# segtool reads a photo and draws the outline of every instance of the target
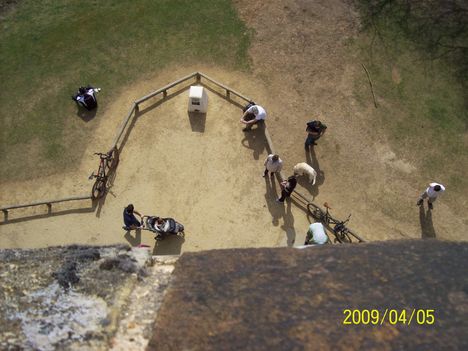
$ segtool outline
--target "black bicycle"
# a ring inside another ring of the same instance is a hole
[[[321,222],[331,230],[335,236],[334,242],[345,243],[352,243],[352,238],[350,237],[354,237],[361,242],[363,241],[359,236],[347,228],[345,224],[350,220],[351,214],[343,221],[338,221],[332,217],[329,211],[331,208],[326,201],[324,204],[326,211],[324,211],[319,207],[312,203],[307,203],[307,208],[312,217]]]
[[[92,189],[92,198],[97,199],[101,198],[106,193],[107,189],[107,183],[110,171],[114,171],[118,164],[119,158],[118,149],[115,147],[106,153],[93,153],[100,157],[100,161],[98,170],[96,174],[94,172],[90,175],[89,179],[97,178],[96,179]]]

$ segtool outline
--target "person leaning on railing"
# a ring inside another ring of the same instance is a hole
[[[252,106],[247,105],[249,106],[245,111],[240,121],[242,123],[246,125],[246,127],[242,129],[244,130],[242,131],[250,131],[253,125],[258,123],[264,121],[266,117],[266,112],[264,108],[259,105],[250,105]]]

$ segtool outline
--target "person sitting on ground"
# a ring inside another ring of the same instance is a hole
[[[266,116],[266,112],[264,108],[259,105],[252,105],[245,111],[241,119],[239,121],[247,126],[242,130],[245,131],[250,131],[253,125],[265,120]]]
[[[306,235],[306,239],[304,245],[319,245],[326,244],[329,240],[328,236],[325,231],[324,227],[322,223],[312,223],[310,225]]]
[[[271,154],[265,159],[264,164],[265,168],[264,172],[263,177],[267,176],[269,171],[271,173],[271,177],[273,177],[276,172],[280,172],[282,168],[283,161],[281,160],[277,154]]]
[[[138,229],[142,227],[142,225],[141,220],[138,220],[135,216],[135,214],[142,218],[141,214],[135,210],[133,204],[129,204],[128,206],[124,208],[123,215],[124,225],[123,229],[128,230]]]
[[[87,109],[87,110],[91,110],[97,107],[97,100],[95,94],[95,93],[100,91],[101,89],[99,88],[95,88],[89,85],[86,87],[80,87],[77,92],[72,98],[78,105],[83,107]]]
[[[283,203],[285,199],[285,198],[290,197],[290,196],[294,190],[297,184],[296,176],[292,175],[286,180],[281,182],[280,185],[282,190],[281,195],[282,196],[275,201],[282,203]]]
[[[327,126],[320,121],[318,120],[312,120],[314,121],[310,121],[306,124],[307,126],[306,131],[308,134],[307,138],[305,142],[305,147],[306,149],[310,147],[312,145],[317,145],[316,142],[325,132],[327,128]]]

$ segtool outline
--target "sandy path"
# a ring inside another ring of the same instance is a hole
[[[262,177],[263,161],[266,156],[266,144],[262,133],[258,131],[243,134],[239,123],[240,109],[209,91],[209,108],[205,121],[187,115],[187,90],[139,116],[121,154],[121,159],[112,189],[96,212],[72,213],[16,222],[0,226],[0,247],[38,247],[76,243],[101,244],[128,242],[133,245],[140,244],[154,245],[153,235],[149,231],[127,234],[121,229],[122,208],[131,201],[139,211],[145,214],[175,217],[186,226],[185,242],[174,237],[155,246],[154,252],[161,254],[213,248],[279,246],[291,245],[296,237],[298,245],[303,242],[308,221],[303,211],[290,204],[283,206],[275,203],[276,189],[267,185]],[[91,184],[85,180],[96,161],[93,157],[85,157],[77,174],[68,174],[57,188],[50,188],[51,178],[22,185],[24,192],[14,194],[17,202],[32,197],[38,198],[45,196],[52,198],[62,196],[70,189],[78,194],[85,192]],[[111,124],[117,125],[114,115],[124,116],[125,109],[117,107],[123,105],[128,106],[132,100],[127,94],[114,103],[104,117],[107,123],[101,123],[96,134],[102,145],[109,145],[113,136]],[[207,68],[215,77],[239,90],[255,88],[256,96],[261,99],[264,90],[258,82],[254,83],[238,74],[227,80],[228,74]],[[12,211],[9,218],[13,221],[39,212]],[[97,142],[93,140],[86,154],[91,155],[93,150],[101,150],[107,147],[97,147]],[[146,83],[131,90],[141,90],[135,97],[147,94]],[[69,205],[54,206],[54,212],[60,209],[70,209]],[[89,207],[89,202],[85,201],[72,206]],[[172,78],[174,79],[191,72],[187,71]]]

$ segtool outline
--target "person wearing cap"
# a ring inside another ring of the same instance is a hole
[[[428,198],[428,205],[429,209],[433,210],[433,202],[436,201],[437,197],[442,194],[445,190],[445,187],[441,184],[437,183],[433,182],[435,183],[430,183],[428,188],[422,193],[418,201],[417,202],[417,206],[419,206],[423,205],[424,198]]]
[[[252,105],[245,111],[240,121],[242,123],[246,125],[246,127],[242,129],[244,130],[242,131],[250,131],[253,125],[265,120],[266,116],[266,112],[264,108],[259,105]]]
[[[271,173],[271,177],[273,177],[275,172],[280,172],[282,168],[283,161],[281,160],[277,154],[271,154],[265,159],[264,164],[265,168],[264,172],[263,177],[267,176],[269,171]]]
[[[141,221],[138,220],[135,216],[135,214],[141,217],[143,216],[140,213],[135,210],[133,204],[129,204],[128,206],[124,208],[123,215],[124,225],[123,229],[127,230],[138,229],[142,227]]]
[[[307,149],[312,145],[317,145],[316,142],[325,132],[327,128],[327,126],[320,121],[318,120],[312,120],[314,121],[309,121],[306,125],[306,131],[308,135],[305,142],[305,148]]]

